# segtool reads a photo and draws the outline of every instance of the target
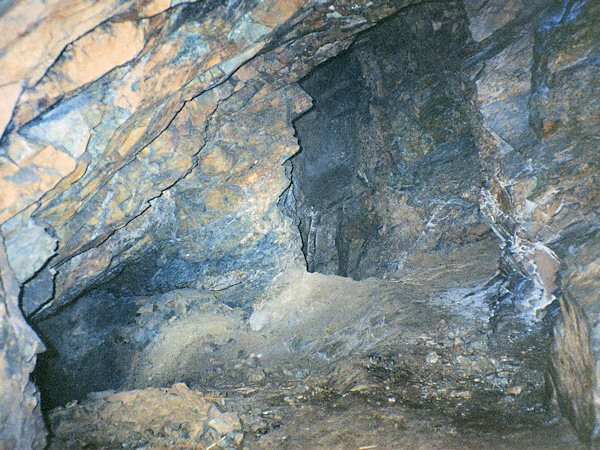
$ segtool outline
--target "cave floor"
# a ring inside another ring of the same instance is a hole
[[[145,324],[167,304],[180,313],[164,324],[158,336],[132,359],[129,376],[118,389],[92,393],[46,414],[52,433],[50,448],[416,448],[582,448],[565,422],[556,419],[556,407],[549,399],[542,370],[544,349],[540,349],[539,336],[535,332],[518,333],[524,325],[511,316],[490,327],[491,303],[508,287],[496,272],[496,241],[482,241],[474,246],[436,261],[411,261],[405,274],[396,280],[365,279],[361,281],[293,269],[284,275],[250,316],[217,300],[191,308],[189,299],[198,293],[188,289],[140,301],[140,311],[150,311]]]
[[[509,449],[544,449],[587,448],[578,441],[564,420],[554,420],[543,423],[528,423],[524,414],[525,422],[504,423],[499,428],[498,423],[463,423],[435,410],[412,405],[401,399],[391,402],[392,396],[382,396],[373,392],[341,394],[319,388],[298,379],[298,383],[270,384],[260,387],[240,386],[221,391],[188,389],[183,383],[168,389],[148,388],[136,391],[97,393],[84,402],[55,410],[51,415],[56,435],[48,448],[234,448],[255,449],[266,448],[381,449],[404,448],[432,449],[436,448]]]
[[[385,401],[379,401],[365,398],[345,398],[337,400],[298,406],[293,409],[289,408],[282,415],[287,424],[263,436],[251,436],[246,441],[246,448],[324,448],[363,449],[378,448],[383,449],[412,448],[427,449],[431,448],[476,449],[505,448],[509,449],[522,448],[584,448],[578,442],[565,423],[560,422],[535,428],[529,428],[517,425],[504,430],[487,429],[483,427],[463,426],[431,411],[403,406],[395,406],[385,405]]]

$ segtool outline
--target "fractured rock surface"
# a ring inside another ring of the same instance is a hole
[[[427,252],[434,258],[449,254],[458,247],[470,245],[480,240],[493,239],[486,218],[479,212],[478,197],[483,178],[469,120],[469,109],[473,100],[473,86],[462,64],[470,40],[466,13],[458,3],[447,5],[435,3],[410,7],[374,29],[363,32],[345,54],[313,71],[300,85],[314,98],[314,108],[296,121],[302,152],[293,158],[296,201],[308,270],[342,275],[360,279],[372,276],[394,278],[420,254]]]
[[[147,287],[160,291],[197,285],[220,290],[248,282],[248,288],[229,301],[247,308],[276,273],[300,260],[299,240],[275,205],[288,182],[281,163],[298,149],[290,119],[310,106],[307,96],[292,84],[318,62],[327,59],[349,44],[349,37],[406,4],[402,2],[362,2],[359,10],[341,1],[335,17],[329,18],[329,4],[296,1],[234,2],[223,1],[195,2],[164,1],[83,3],[75,1],[35,4],[25,1],[5,2],[0,9],[2,83],[0,163],[0,219],[9,261],[19,262],[12,267],[23,288],[23,307],[29,317],[39,321],[95,286],[110,281],[118,291]],[[170,189],[191,174],[190,182],[174,197]],[[7,411],[14,402],[6,401],[0,408]],[[32,240],[30,230],[44,230]],[[26,383],[28,366],[24,366],[22,383]],[[271,104],[273,115],[265,113]],[[13,362],[19,367],[21,355]]]
[[[599,308],[598,169],[600,5],[597,1],[474,0],[439,2],[400,0],[97,1],[33,2],[14,0],[0,5],[0,277],[4,307],[0,312],[1,355],[0,446],[43,446],[44,431],[35,386],[28,380],[42,346],[24,318],[33,324],[48,349],[33,376],[43,391],[46,408],[85,398],[89,392],[120,389],[129,391],[185,383],[220,390],[279,379],[273,390],[310,375],[313,385],[339,394],[384,396],[386,385],[397,397],[454,417],[477,417],[484,402],[491,405],[484,417],[512,417],[541,424],[544,406],[554,414],[552,396],[583,442],[593,443],[600,419]],[[305,269],[363,280],[305,273]]]
[[[18,282],[7,261],[3,240],[0,235],[0,349],[0,443],[7,448],[19,448],[44,447],[46,432],[41,414],[39,393],[28,376],[35,366],[36,353],[43,351],[43,344],[27,323],[19,308],[18,289]]]
[[[600,209],[597,192],[598,180],[597,136],[600,102],[597,54],[600,43],[597,32],[600,8],[597,2],[556,2],[551,4],[533,2],[529,4],[514,4],[507,27],[520,27],[521,33],[496,32],[496,44],[491,36],[480,42],[480,53],[473,58],[473,63],[486,60],[477,81],[477,93],[483,119],[479,147],[488,185],[484,194],[483,208],[497,233],[505,243],[506,259],[523,273],[529,273],[543,292],[538,308],[558,296],[561,304],[562,317],[555,328],[552,374],[560,403],[583,439],[589,440],[595,432],[598,415],[597,395],[593,394],[598,388],[597,353],[597,308],[600,292],[598,273],[597,214]],[[488,7],[500,8],[506,2],[489,2]],[[474,8],[471,13],[475,17],[485,14],[484,10]],[[510,11],[502,10],[498,16],[506,16]],[[476,18],[472,23],[481,24]]]
[[[238,417],[231,413],[224,413],[208,398],[198,391],[190,390],[184,383],[178,383],[169,388],[152,388],[115,393],[110,391],[94,393],[86,403],[69,405],[54,412],[51,417],[55,435],[50,448],[114,447],[138,448],[145,445],[156,447],[197,448],[206,448],[215,443],[220,443],[224,446],[240,443],[242,438],[242,427]]]

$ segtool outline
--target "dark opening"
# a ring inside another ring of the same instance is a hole
[[[432,3],[412,8],[361,34],[347,51],[312,71],[300,84],[314,98],[314,108],[294,122],[302,150],[293,160],[293,182],[299,226],[308,270],[362,279],[371,276],[383,278],[398,275],[416,252],[431,251],[442,254],[490,237],[490,230],[478,207],[478,194],[483,178],[472,133],[470,118],[474,87],[462,65],[470,40],[466,17],[461,4]]]

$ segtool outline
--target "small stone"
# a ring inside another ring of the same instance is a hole
[[[251,430],[255,433],[262,434],[267,434],[269,430],[269,427],[267,422],[263,420],[259,421],[259,422],[252,424]]]
[[[255,369],[255,370],[250,371],[248,375],[248,381],[251,382],[260,382],[264,380],[265,378],[265,374],[263,370],[259,369]]]
[[[233,413],[222,413],[219,417],[208,420],[208,425],[216,431],[221,435],[225,435],[232,432],[237,431],[241,431],[242,429],[240,421],[237,415]]]
[[[237,446],[241,445],[241,444],[243,440],[244,436],[242,432],[235,432],[233,435],[233,439]]]
[[[499,386],[507,386],[508,384],[508,379],[505,377],[500,377],[495,380],[495,384],[496,384]]]
[[[495,371],[495,367],[491,361],[489,359],[485,358],[481,358],[477,363],[476,365],[476,369],[484,373],[490,373]]]
[[[456,398],[469,399],[471,396],[471,392],[469,391],[463,390],[461,391],[453,391],[451,394],[452,397]]]
[[[212,419],[213,418],[217,418],[221,416],[222,414],[222,412],[213,404],[212,403],[208,411],[208,417]]]
[[[522,385],[515,385],[505,390],[506,394],[511,395],[517,396],[521,394],[523,392],[524,388],[524,386]]]
[[[432,364],[436,364],[439,360],[440,357],[439,356],[436,352],[431,352],[427,355],[426,359],[427,363]]]
[[[187,426],[187,430],[190,437],[192,439],[198,440],[202,437],[204,430],[204,424],[201,422],[192,422]]]

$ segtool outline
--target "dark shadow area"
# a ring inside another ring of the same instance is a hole
[[[439,257],[460,247],[493,238],[486,220],[479,212],[478,195],[483,178],[470,122],[475,87],[463,69],[463,60],[471,43],[466,16],[460,4],[430,3],[409,8],[361,34],[348,50],[313,70],[300,84],[314,99],[314,107],[294,122],[302,151],[293,158],[293,188],[300,232],[308,270],[360,279],[369,277],[390,278],[401,276],[406,264],[424,252],[434,252]]]
[[[88,392],[118,389],[126,375],[135,348],[124,333],[135,320],[136,306],[133,299],[119,298],[106,291],[94,290],[63,309],[57,314],[33,325],[47,347],[47,351],[39,355],[35,371],[32,374],[32,378],[40,390],[42,397],[42,405],[44,412],[73,400],[81,400]]]

